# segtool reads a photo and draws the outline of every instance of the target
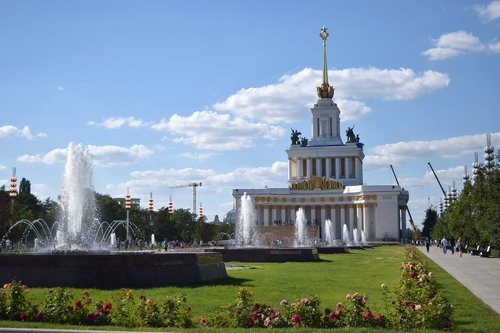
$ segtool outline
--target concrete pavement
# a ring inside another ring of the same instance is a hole
[[[500,259],[496,258],[483,258],[464,253],[461,258],[459,253],[451,254],[451,251],[447,251],[447,255],[443,254],[441,249],[436,247],[431,247],[428,254],[424,246],[417,248],[461,283],[475,295],[492,308],[498,313],[500,313]]]

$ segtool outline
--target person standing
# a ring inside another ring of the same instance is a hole
[[[460,257],[462,257],[464,249],[464,244],[461,238],[459,238],[457,242],[457,246],[460,253]]]
[[[430,247],[430,243],[429,239],[426,239],[425,244],[426,250],[428,254],[429,252]]]
[[[443,254],[446,254],[447,250],[447,247],[448,243],[445,237],[443,237],[443,240],[442,238],[441,243]]]

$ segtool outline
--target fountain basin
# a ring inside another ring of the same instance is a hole
[[[269,248],[247,247],[241,248],[213,248],[207,251],[219,252],[222,256],[224,262],[232,261],[249,262],[303,262],[319,260],[319,256],[316,248],[299,247],[295,248]]]
[[[318,253],[321,254],[330,254],[345,253],[349,253],[349,251],[347,247],[345,246],[318,246],[317,249]]]
[[[182,284],[192,284],[226,278],[227,274],[221,253],[188,252],[163,253],[155,252],[80,252],[76,253],[30,254],[0,254],[0,282],[4,283],[16,280],[33,287],[70,287],[111,289],[129,287],[153,287]]]

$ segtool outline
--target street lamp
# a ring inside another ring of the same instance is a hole
[[[129,190],[129,188],[127,188],[127,193],[125,199],[125,206],[127,214],[126,219],[126,239],[129,240],[129,213],[131,206],[131,198]]]

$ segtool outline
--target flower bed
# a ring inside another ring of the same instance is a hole
[[[399,283],[392,292],[384,283],[380,287],[386,303],[384,314],[376,312],[368,307],[369,296],[356,292],[347,294],[343,300],[330,307],[322,308],[318,296],[299,299],[293,302],[283,299],[278,305],[274,306],[254,302],[253,295],[247,288],[239,288],[235,302],[221,307],[214,312],[201,316],[198,326],[221,327],[250,327],[273,328],[302,327],[323,328],[348,327],[387,327],[399,329],[426,328],[451,328],[452,308],[442,296],[432,276],[413,247],[408,247],[401,265],[401,274]],[[87,325],[114,325],[128,327],[148,326],[153,327],[176,327],[187,328],[196,326],[184,296],[167,297],[160,301],[153,300],[144,296],[135,297],[132,290],[121,290],[114,299],[93,301],[89,293],[85,292],[78,299],[70,290],[63,288],[53,288],[39,305],[31,304],[26,300],[27,287],[18,282],[14,281],[0,289],[0,319],[44,322],[64,324]]]

